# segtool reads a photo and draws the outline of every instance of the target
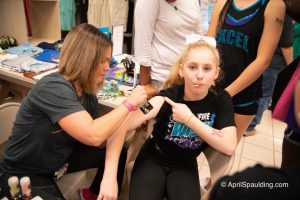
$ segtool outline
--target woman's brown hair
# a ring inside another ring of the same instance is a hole
[[[110,39],[103,33],[93,26],[89,24],[84,23],[77,26],[72,29],[68,34],[64,41],[61,51],[60,55],[59,72],[67,78],[71,83],[78,82],[82,88],[85,93],[95,94],[100,88],[100,86],[96,84],[95,78],[95,74],[98,67],[101,63],[105,62],[105,53],[108,49],[112,47],[112,43]]]
[[[226,17],[227,14],[230,6],[233,0],[226,0],[226,2],[220,13],[218,22],[217,31],[217,33],[219,29],[224,25]]]

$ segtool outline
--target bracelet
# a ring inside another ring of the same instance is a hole
[[[194,115],[195,114],[191,114],[188,118],[185,123],[186,125],[187,127],[190,121]]]
[[[126,100],[125,99],[122,103],[128,110],[129,112],[133,111],[137,109],[133,104]]]

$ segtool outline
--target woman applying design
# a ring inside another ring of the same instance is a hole
[[[105,74],[109,69],[109,62],[111,58],[112,46],[111,40],[93,26],[88,24],[82,24],[73,28],[68,34],[64,41],[60,56],[59,71],[48,75],[39,80],[24,99],[17,114],[12,133],[9,138],[3,160],[0,164],[0,199],[2,194],[9,197],[9,189],[6,182],[10,176],[30,176],[33,192],[39,190],[38,195],[45,199],[50,198],[42,194],[48,194],[56,199],[64,199],[52,176],[57,175],[57,178],[65,173],[69,173],[91,168],[98,168],[97,173],[90,187],[81,191],[81,196],[85,199],[116,199],[122,182],[126,159],[126,150],[110,148],[115,140],[113,134],[116,129],[128,115],[133,107],[141,105],[146,101],[146,91],[140,86],[135,89],[125,102],[107,114],[100,117],[100,109],[96,95],[105,80]],[[117,150],[118,154],[113,153]]]

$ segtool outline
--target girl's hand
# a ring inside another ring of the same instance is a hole
[[[180,103],[176,103],[168,98],[169,97],[164,97],[165,101],[172,106],[173,118],[176,121],[187,125],[189,121],[189,118],[194,115],[188,107],[184,104]]]

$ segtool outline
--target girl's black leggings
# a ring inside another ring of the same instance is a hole
[[[192,162],[195,164],[172,164],[168,163],[164,160],[159,159],[159,157],[155,152],[154,154],[152,150],[157,151],[153,142],[148,140],[144,145],[137,158],[134,165],[130,183],[129,200],[162,200],[165,196],[169,200],[200,200],[200,185],[198,171],[197,162]]]

